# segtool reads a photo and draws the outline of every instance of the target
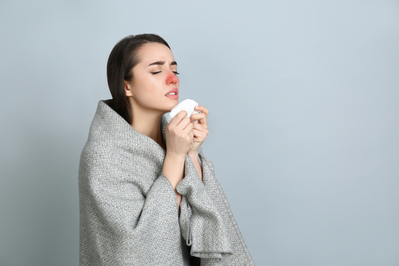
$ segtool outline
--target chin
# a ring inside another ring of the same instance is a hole
[[[168,106],[171,110],[173,108],[179,103],[179,99],[171,99],[173,100],[169,101]]]
[[[172,103],[171,105],[170,103],[166,106],[163,108],[161,109],[165,112],[169,112],[178,104],[177,100],[175,104]]]

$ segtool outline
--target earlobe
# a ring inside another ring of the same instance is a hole
[[[125,81],[124,80],[125,95],[128,97],[133,96],[131,88],[131,85],[127,83],[129,82]]]

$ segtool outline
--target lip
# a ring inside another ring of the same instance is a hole
[[[165,94],[165,96],[170,93],[174,92],[176,94],[174,95],[166,96],[169,97],[177,97],[178,95],[178,89],[176,88],[174,88],[172,89]]]

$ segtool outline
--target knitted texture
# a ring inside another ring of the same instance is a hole
[[[153,266],[183,265],[182,245],[181,236],[186,240],[187,245],[191,245],[190,255],[201,258],[201,266],[219,265],[228,266],[255,265],[239,230],[224,192],[216,178],[212,162],[204,156],[201,147],[198,152],[203,176],[202,182],[191,159],[186,155],[184,166],[184,178],[175,189],[183,196],[179,213],[176,195],[172,186],[162,171],[165,154],[164,149],[151,138],[138,132],[109,106],[110,100],[99,101],[96,113],[91,125],[88,139],[81,154],[79,169],[80,233],[80,266],[133,265]],[[164,141],[167,122],[165,114],[161,120],[160,127]]]

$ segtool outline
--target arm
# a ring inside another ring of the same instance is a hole
[[[249,252],[233,214],[229,203],[225,193],[223,189],[217,179],[215,175],[215,170],[212,161],[205,157],[201,150],[199,153],[199,158],[201,163],[203,174],[203,182],[207,192],[210,197],[217,208],[219,212],[222,217],[231,242],[233,244],[233,248],[234,252],[232,256],[229,256],[224,259],[225,263],[224,265],[255,265]]]
[[[203,183],[193,162],[187,153],[185,163],[185,176],[179,183],[176,188],[178,192],[182,195],[181,208],[181,212],[179,219],[182,235],[185,240],[187,245],[191,246],[191,255],[203,258],[219,260],[233,253],[232,244],[227,233],[223,219],[217,207],[214,203],[205,185],[205,174]],[[198,162],[198,158],[194,161]]]
[[[176,189],[177,184],[183,179],[184,169],[184,165],[185,157],[179,156],[171,153],[167,153],[165,157],[164,163],[163,167],[162,172],[167,178],[171,184],[175,192],[177,199],[178,208],[180,208],[181,196],[182,195],[178,193]]]
[[[191,121],[186,117],[187,111],[182,110],[166,125],[165,132],[165,139],[167,150],[164,161],[162,172],[167,178],[171,184],[176,194],[178,208],[180,211],[181,195],[176,189],[177,186],[182,179],[183,179],[185,159],[193,140],[194,134],[193,129],[194,125],[188,121]]]
[[[176,188],[178,184],[183,178],[185,157],[178,156],[170,153],[166,153],[165,159],[162,172],[168,179],[174,189],[177,198],[178,208],[180,209],[181,198],[181,194],[177,192]],[[201,167],[199,161],[199,157],[197,152],[193,153],[189,153],[188,155],[194,165],[202,182],[202,172]]]
[[[202,171],[201,166],[199,162],[199,159],[198,152],[194,152],[192,153],[188,153],[189,158],[190,158],[194,165],[201,180],[202,182],[203,180]]]
[[[79,172],[80,222],[80,266],[137,265],[182,265],[182,255],[176,247],[180,246],[181,236],[176,205],[176,195],[173,187],[164,174],[158,176],[148,175],[148,165],[138,160],[133,162],[128,158],[114,156],[111,151],[103,149],[87,150],[82,151]]]
[[[213,163],[204,156],[201,147],[198,151],[198,157],[195,161],[191,157],[187,156],[185,166],[185,178],[178,184],[177,189],[182,195],[180,222],[182,233],[188,244],[191,244],[191,255],[201,257],[204,263],[214,263],[210,261],[223,259],[222,265],[254,265],[250,254],[241,234],[231,210],[228,200],[222,188],[216,178]],[[203,181],[201,182],[195,164],[199,159],[203,177]]]

